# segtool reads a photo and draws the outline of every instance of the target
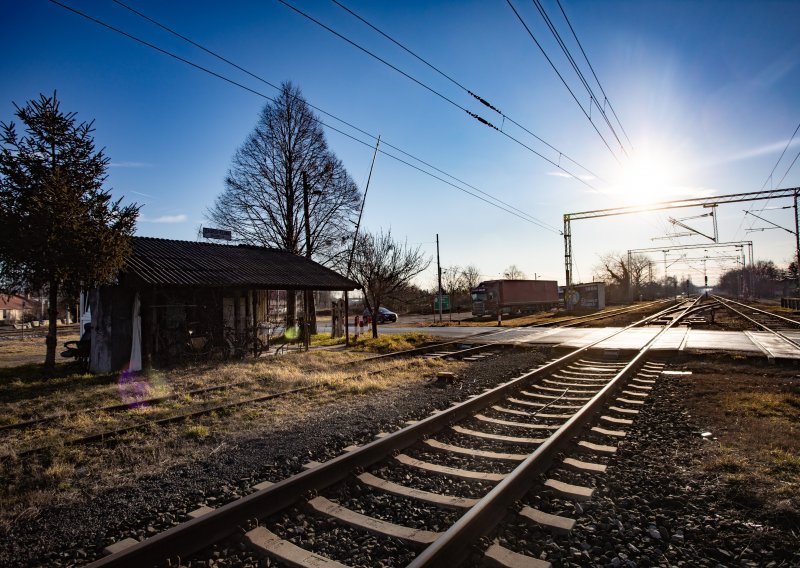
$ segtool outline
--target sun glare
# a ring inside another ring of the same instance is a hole
[[[613,185],[613,193],[619,196],[619,200],[627,204],[647,204],[671,199],[680,190],[676,185],[677,164],[670,154],[662,151],[644,150],[639,150],[624,162],[618,177]]]

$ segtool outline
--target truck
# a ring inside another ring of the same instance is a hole
[[[471,289],[472,307],[472,315],[477,316],[495,316],[499,314],[508,315],[522,313],[529,313],[553,308],[558,306],[558,286],[556,281],[544,280],[492,280],[482,282],[475,288]]]

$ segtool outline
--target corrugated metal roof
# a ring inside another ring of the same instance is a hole
[[[354,290],[359,288],[357,283],[313,261],[287,251],[246,245],[228,245],[211,243],[171,240],[146,237],[132,237],[133,255],[127,260],[125,272],[133,274],[148,284],[167,286],[234,287],[254,287],[264,289]]]

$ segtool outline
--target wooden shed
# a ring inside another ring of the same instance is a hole
[[[129,368],[133,370],[169,361],[184,344],[189,333],[199,331],[219,338],[223,333],[247,334],[277,313],[275,303],[282,291],[326,290],[348,292],[359,288],[357,283],[311,260],[287,251],[247,245],[233,245],[139,237],[132,237],[133,252],[113,285],[101,286],[89,291],[88,305],[92,320],[90,371],[100,373]]]

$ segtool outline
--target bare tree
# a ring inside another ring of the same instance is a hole
[[[462,275],[466,288],[469,290],[478,286],[482,280],[480,270],[475,264],[470,264],[462,269]]]
[[[630,254],[630,262],[627,254],[615,253],[608,253],[600,258],[600,262],[594,269],[595,278],[617,288],[621,294],[619,300],[627,301],[629,294],[641,289],[646,280],[646,275],[650,273],[653,263],[648,257],[638,254]]]
[[[230,230],[238,242],[283,249],[306,256],[327,265],[340,263],[347,254],[352,225],[349,221],[360,205],[360,192],[342,164],[329,149],[319,120],[309,107],[297,87],[285,82],[278,97],[264,107],[254,130],[235,154],[225,181],[225,188],[207,212],[208,219],[219,227]],[[292,324],[296,309],[293,293],[287,296],[287,318]],[[306,236],[304,200],[307,196],[310,231]]]
[[[426,269],[431,261],[422,254],[420,247],[410,248],[406,242],[401,243],[393,240],[390,230],[385,233],[362,233],[357,240],[353,260],[351,277],[363,287],[366,306],[375,316],[382,301],[396,292],[404,289],[412,278]],[[377,326],[377,317],[372,317],[372,331],[374,339],[378,337]]]
[[[455,265],[448,267],[442,269],[442,285],[443,289],[452,295],[456,292],[462,291],[465,287],[463,275],[463,271],[460,266]]]
[[[512,264],[504,270],[503,275],[504,279],[513,280],[525,279],[526,277],[525,273],[515,264]]]

